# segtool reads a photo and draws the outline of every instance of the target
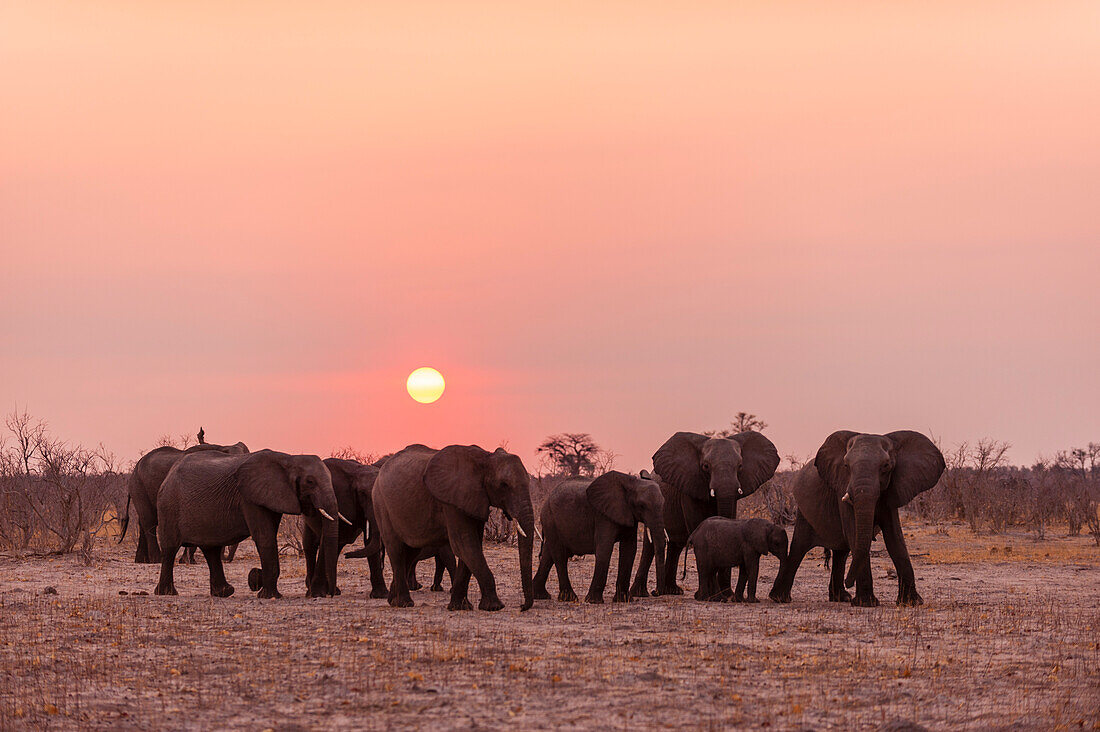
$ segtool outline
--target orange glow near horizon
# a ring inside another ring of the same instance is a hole
[[[382,454],[412,443],[508,445],[531,466],[541,437],[558,432],[589,432],[628,469],[640,469],[672,431],[721,428],[742,409],[762,416],[781,454],[806,457],[832,429],[922,429],[949,444],[988,437],[1009,441],[1019,462],[1099,439],[1100,219],[1096,214],[1100,175],[1100,3],[1093,2],[585,3],[138,3],[45,0],[6,7],[0,27],[0,98],[13,113],[0,114],[0,404],[25,406],[67,437],[133,458],[165,433],[192,433],[203,424],[210,440],[322,454],[343,444]],[[446,398],[423,410],[397,387],[417,363],[434,363],[453,384]]]

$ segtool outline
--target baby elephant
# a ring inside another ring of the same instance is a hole
[[[575,601],[577,597],[570,583],[567,566],[569,557],[590,554],[597,556],[586,603],[602,603],[613,549],[618,543],[619,559],[614,602],[626,602],[629,598],[628,587],[638,539],[638,523],[644,523],[649,531],[658,557],[663,557],[666,540],[663,518],[663,496],[657,483],[650,479],[612,471],[594,479],[579,479],[566,481],[554,489],[543,504],[541,518],[544,534],[539,567],[534,579],[534,599],[549,599],[546,583],[551,566],[557,569],[559,601]]]
[[[780,559],[781,565],[787,558],[788,538],[784,529],[764,519],[729,519],[721,517],[711,517],[702,522],[689,538],[688,545],[694,548],[700,587],[695,594],[695,600],[714,601],[757,602],[756,589],[761,555],[771,553]],[[736,566],[739,570],[736,590],[730,598],[728,586],[723,589],[719,583],[719,573]]]

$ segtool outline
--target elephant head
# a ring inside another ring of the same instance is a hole
[[[774,444],[761,434],[753,431],[746,431],[729,438],[712,437],[690,432],[677,432],[653,456],[654,468],[664,481],[683,493],[697,500],[707,500],[712,497],[717,500],[718,515],[729,518],[736,518],[736,501],[752,493],[773,476],[780,460]]]
[[[777,557],[781,563],[786,561],[788,550],[788,537],[786,531],[781,527],[770,522],[758,540],[758,545],[753,546],[753,549],[761,554],[771,554]]]
[[[380,542],[380,535],[377,528],[373,506],[372,491],[379,472],[377,467],[364,465],[355,469],[349,477],[349,482],[356,499],[358,510],[364,521],[364,535],[365,546],[369,549],[376,549]]]
[[[931,440],[922,434],[912,431],[898,431],[883,435],[864,434],[850,431],[837,431],[827,438],[815,456],[815,466],[823,482],[835,493],[841,513],[853,519],[847,525],[854,525],[854,536],[847,537],[853,558],[845,584],[851,588],[856,577],[868,565],[876,510],[880,501],[885,501],[887,509],[894,510],[908,503],[917,495],[934,487],[946,467],[943,455]]]
[[[654,547],[659,586],[663,586],[664,561],[667,538],[667,533],[664,523],[664,497],[657,482],[647,477],[643,470],[643,477],[637,477],[617,471],[611,471],[595,479],[586,490],[587,501],[598,512],[620,526],[635,527],[639,522],[645,525]]]
[[[520,458],[500,448],[491,453],[477,446],[454,445],[442,449],[430,459],[424,473],[424,485],[435,499],[457,508],[469,517],[484,523],[488,518],[490,506],[499,508],[509,520],[515,521],[519,537],[519,560],[524,600],[521,610],[527,610],[533,605],[532,558],[534,531],[534,517],[530,494],[530,478]]]
[[[329,588],[335,588],[338,551],[338,522],[339,510],[329,470],[319,457],[310,455],[289,455],[268,450],[252,453],[236,470],[236,483],[242,499],[281,514],[301,514],[319,530],[325,559],[325,577]]]

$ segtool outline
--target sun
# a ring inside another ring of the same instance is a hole
[[[415,401],[426,404],[433,403],[441,397],[445,388],[445,384],[442,374],[434,368],[428,367],[421,367],[413,371],[409,376],[406,383],[408,392]]]

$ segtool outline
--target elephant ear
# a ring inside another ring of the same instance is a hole
[[[708,499],[710,496],[708,476],[701,466],[701,448],[708,438],[700,434],[688,432],[677,432],[664,443],[653,455],[653,464],[655,470],[665,482],[684,493],[698,499]]]
[[[844,461],[849,440],[861,433],[852,431],[842,430],[833,433],[827,438],[817,452],[814,463],[819,475],[824,483],[834,492],[842,490],[846,486],[848,479],[848,469]]]
[[[891,507],[898,508],[907,504],[920,493],[929,490],[935,486],[945,469],[945,461],[941,452],[931,440],[919,432],[904,430],[890,433],[886,436],[894,445],[896,462],[887,492],[887,499]]]
[[[752,431],[747,431],[735,435],[732,439],[741,445],[742,459],[742,465],[740,471],[740,481],[743,495],[747,496],[754,492],[764,483],[772,478],[779,464],[780,460],[776,447],[770,440],[760,433]]]
[[[484,483],[489,465],[490,454],[480,447],[452,445],[437,452],[429,461],[424,474],[424,485],[434,498],[456,507],[466,514],[481,521],[488,520],[490,502]]]
[[[628,497],[627,488],[624,482],[627,476],[617,471],[612,471],[595,479],[586,490],[587,500],[598,512],[617,524],[625,526],[634,525],[635,521]]]
[[[298,496],[298,486],[294,484],[294,479],[285,459],[287,456],[264,450],[249,455],[240,465],[236,471],[237,486],[242,498],[251,503],[262,506],[274,512],[282,514],[302,514],[302,509]]]

